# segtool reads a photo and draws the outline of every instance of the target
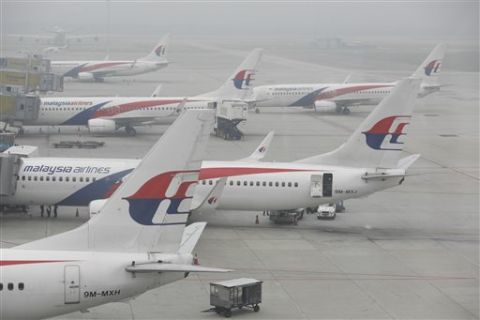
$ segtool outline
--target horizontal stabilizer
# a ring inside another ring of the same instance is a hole
[[[264,158],[269,148],[274,136],[274,131],[270,131],[251,155],[247,157],[240,160],[238,161],[258,161]]]
[[[129,266],[124,269],[128,272],[139,273],[164,272],[229,272],[233,270],[219,268],[207,267],[196,265],[181,264],[159,263],[147,263],[145,264],[141,264],[133,266]]]

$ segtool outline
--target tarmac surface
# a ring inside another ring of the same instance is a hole
[[[74,313],[54,319],[218,319],[217,313],[204,311],[209,309],[209,282],[244,277],[263,280],[263,300],[259,314],[245,309],[234,313],[233,318],[244,319],[479,319],[479,92],[478,53],[471,42],[454,42],[449,45],[441,77],[446,86],[439,92],[418,101],[405,148],[405,154],[421,153],[422,157],[413,165],[405,182],[400,186],[365,198],[346,201],[347,210],[332,221],[320,221],[313,215],[307,215],[296,225],[274,225],[260,212],[218,212],[193,218],[209,223],[196,249],[202,265],[230,268],[236,271],[226,274],[191,274],[187,279],[153,290],[125,303],[114,303],[90,309],[88,313]],[[351,82],[396,80],[411,74],[424,59],[435,44],[434,40],[420,43],[377,40],[375,47],[322,51],[304,38],[286,44],[281,39],[173,38],[168,58],[173,62],[168,68],[152,73],[130,78],[107,79],[103,84],[65,80],[65,90],[59,96],[102,96],[115,95],[148,96],[160,82],[164,96],[186,96],[212,91],[226,80],[250,49],[263,45],[267,52],[256,76],[256,84],[314,82],[339,82],[352,73]],[[233,160],[247,156],[271,129],[277,133],[265,161],[290,161],[329,151],[342,144],[373,107],[354,107],[350,116],[338,115],[333,111],[317,113],[308,110],[274,108],[249,115],[248,121],[240,126],[245,135],[242,141],[225,141],[212,136],[208,146],[208,159]],[[137,137],[129,137],[122,133],[107,137],[91,137],[85,128],[64,128],[30,127],[17,143],[39,146],[40,156],[141,158],[167,127],[139,127]],[[75,208],[59,208],[59,218],[40,218],[40,208],[32,207],[28,214],[6,213],[1,216],[1,247],[9,247],[74,228],[88,219],[87,210],[80,208],[80,217],[75,217]],[[121,47],[126,41],[114,41],[111,59],[135,58],[147,53],[156,40],[136,37],[128,48]],[[61,140],[103,140],[106,146],[96,149],[54,149],[52,144]],[[74,51],[74,47],[59,54],[58,59],[102,59],[104,53],[100,49],[84,47]],[[257,214],[261,223],[255,224]]]

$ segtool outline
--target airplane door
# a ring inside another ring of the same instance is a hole
[[[64,280],[65,290],[65,304],[73,304],[80,303],[80,267],[77,265],[66,265],[65,268]]]
[[[310,193],[311,197],[322,197],[323,193],[322,175],[320,174],[315,174],[311,176],[311,182]]]
[[[324,173],[322,174],[315,174],[311,176],[311,184],[310,191],[311,197],[332,197],[333,191],[333,173]]]
[[[332,197],[333,185],[333,174],[331,173],[324,173],[323,176],[323,185],[322,183],[323,190],[323,194],[322,192],[323,197]]]

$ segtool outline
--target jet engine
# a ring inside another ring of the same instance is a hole
[[[99,213],[100,213],[100,211],[103,207],[107,201],[109,199],[100,199],[98,200],[94,200],[89,203],[89,217],[91,218]]]
[[[99,134],[106,133],[112,133],[116,131],[117,130],[117,126],[115,122],[116,121],[105,119],[90,119],[88,122],[88,127],[90,132],[93,133],[101,133]]]
[[[316,112],[323,111],[335,110],[337,106],[335,102],[326,100],[319,100],[314,102],[314,108]]]
[[[95,78],[93,74],[88,72],[79,72],[77,78],[80,80],[94,80]]]

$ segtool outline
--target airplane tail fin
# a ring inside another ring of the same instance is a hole
[[[110,197],[97,215],[78,228],[71,231],[20,246],[19,249],[79,250],[137,252],[162,252],[175,253],[181,245],[181,240],[190,210],[195,186],[198,181],[199,172],[208,137],[213,128],[214,110],[185,110],[151,149],[125,182]]]
[[[442,43],[435,46],[435,47],[424,61],[413,74],[412,77],[421,79],[422,81],[420,88],[419,96],[423,97],[427,95],[440,89],[439,77],[446,49],[446,44]]]
[[[392,91],[370,114],[344,144],[335,150],[325,154],[315,156],[298,161],[304,163],[371,168],[396,168],[405,142],[408,128],[419,89],[420,79],[411,78],[407,78],[398,82]]]
[[[203,97],[210,97],[219,99],[236,100],[245,100],[253,94],[252,85],[257,66],[261,58],[263,51],[263,49],[258,48],[253,50],[237,68],[235,71],[220,88],[212,92],[200,95]]]
[[[170,38],[170,34],[166,34],[160,41],[147,56],[146,55],[145,57],[138,59],[143,61],[162,62],[167,62],[167,49],[169,42]]]

